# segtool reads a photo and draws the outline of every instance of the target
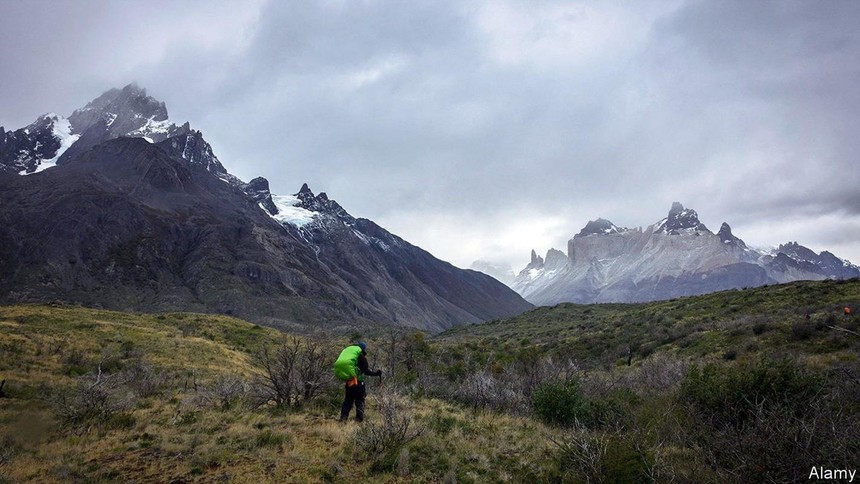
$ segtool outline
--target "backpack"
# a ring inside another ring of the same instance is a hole
[[[340,354],[333,367],[334,375],[339,379],[345,382],[349,382],[355,380],[357,384],[358,370],[357,363],[362,351],[360,347],[356,345],[352,345],[345,348]]]

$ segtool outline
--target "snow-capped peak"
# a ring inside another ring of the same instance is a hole
[[[662,219],[655,224],[654,232],[672,235],[677,235],[683,233],[699,234],[700,232],[711,233],[704,224],[699,221],[697,212],[693,209],[685,208],[680,202],[673,202],[672,206],[667,217]]]

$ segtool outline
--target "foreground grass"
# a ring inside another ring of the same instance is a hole
[[[6,398],[0,399],[0,479],[12,482],[129,482],[213,481],[250,482],[306,482],[363,480],[371,482],[458,480],[465,482],[497,481],[549,473],[551,445],[544,437],[556,431],[526,418],[477,412],[431,398],[411,399],[405,403],[420,433],[403,455],[397,454],[398,464],[382,466],[354,443],[359,424],[337,422],[341,393],[336,385],[311,405],[299,410],[284,410],[271,407],[254,408],[236,398],[224,404],[201,399],[205,389],[222,377],[250,378],[258,369],[252,355],[263,345],[278,341],[282,334],[228,317],[192,314],[141,315],[68,307],[18,306],[0,308],[0,378],[6,379]],[[69,427],[56,415],[51,392],[74,386],[82,374],[121,369],[142,358],[165,375],[160,392],[136,400],[132,409],[118,413],[105,422],[84,427]],[[378,421],[377,396],[387,389],[371,387],[368,408],[371,423]],[[332,361],[336,355],[336,343],[330,349]]]

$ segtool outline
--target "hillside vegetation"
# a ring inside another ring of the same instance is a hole
[[[762,352],[787,355],[818,354],[850,358],[856,354],[856,341],[834,326],[858,331],[857,318],[844,318],[844,306],[860,309],[860,279],[840,281],[805,281],[741,290],[724,291],[710,294],[641,304],[562,304],[534,309],[515,318],[491,321],[483,324],[459,326],[439,335],[437,339],[445,344],[496,352],[496,358],[532,350],[574,359],[588,366],[625,363],[628,355],[635,361],[646,358],[655,352],[693,358],[722,357],[729,359],[744,355],[754,355]]]
[[[841,308],[860,304],[860,280],[790,284],[637,305],[565,305],[536,309],[513,319],[457,328],[436,336],[396,329],[372,333],[288,335],[229,317],[195,314],[129,314],[66,306],[16,306],[0,308],[0,379],[6,379],[0,404],[0,482],[347,482],[794,482],[807,479],[811,465],[856,469],[860,446],[860,317],[844,315]],[[343,390],[329,370],[342,346],[359,338],[369,342],[371,366],[384,370],[384,383],[368,378],[368,419],[362,424],[337,420]]]

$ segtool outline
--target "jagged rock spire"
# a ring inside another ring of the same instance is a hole
[[[690,208],[686,208],[679,202],[673,202],[672,206],[667,217],[658,223],[657,230],[673,235],[677,235],[683,230],[700,232],[710,232],[704,224],[700,222],[696,211]]]
[[[274,203],[271,194],[268,180],[263,177],[257,177],[242,186],[242,190],[254,201],[260,204],[270,215],[274,215],[278,213],[278,209]]]
[[[723,222],[717,235],[724,244],[730,245],[746,249],[746,244],[742,240],[732,234],[731,227],[725,222]]]
[[[334,200],[329,199],[326,193],[322,192],[316,196],[305,182],[299,191],[295,195],[299,200],[299,206],[309,211],[324,213],[335,216],[349,223],[354,222],[354,218]]]

